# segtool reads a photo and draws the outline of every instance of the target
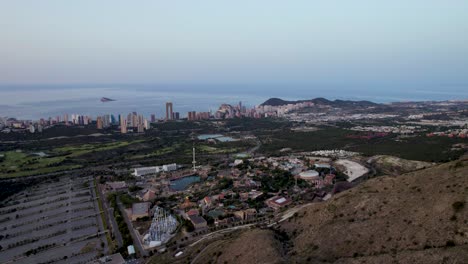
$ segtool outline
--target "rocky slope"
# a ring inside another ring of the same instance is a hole
[[[468,163],[466,159],[395,177],[387,176],[372,179],[352,189],[339,194],[325,203],[317,203],[298,213],[297,217],[283,224],[281,228],[289,234],[294,245],[289,254],[290,258],[288,262],[341,263],[468,263]]]
[[[379,174],[392,175],[400,175],[405,173],[422,169],[429,168],[435,165],[435,163],[411,160],[402,159],[397,157],[384,155],[377,155],[379,156],[374,156],[366,161],[373,166],[377,170]]]

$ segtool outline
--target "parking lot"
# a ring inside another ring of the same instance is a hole
[[[92,177],[64,176],[58,180],[45,182],[39,185],[31,187],[22,192],[15,195],[5,206],[0,208],[0,263],[86,263],[96,258],[101,254],[107,252],[107,246],[105,234],[106,230],[102,230],[101,219],[97,205]]]

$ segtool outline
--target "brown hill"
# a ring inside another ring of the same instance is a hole
[[[290,253],[290,262],[332,263],[468,263],[468,210],[466,205],[468,197],[468,160],[460,160],[396,177],[386,176],[372,179],[352,189],[339,194],[325,203],[317,203],[298,213],[297,217],[283,224],[281,228],[291,235],[293,247]]]
[[[425,162],[422,161],[408,160],[392,156],[384,155],[377,155],[379,156],[374,156],[370,158],[367,162],[371,164],[377,170],[379,174],[392,175],[400,175],[405,173],[422,169],[429,168],[435,165],[435,163]]]

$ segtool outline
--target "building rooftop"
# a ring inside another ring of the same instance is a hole
[[[298,175],[302,178],[311,178],[319,176],[319,173],[317,171],[313,170],[309,170],[307,171],[302,172]]]
[[[283,198],[278,198],[280,199],[275,200],[275,203],[281,204],[286,202],[287,201],[286,198],[282,197]]]
[[[149,203],[145,202],[141,203],[134,203],[132,206],[132,214],[137,215],[144,214],[148,213],[150,205]]]
[[[115,182],[107,182],[106,184],[111,188],[115,190],[118,189],[126,188],[127,186],[127,184],[123,181],[119,181]]]
[[[292,202],[290,198],[280,196],[276,196],[271,198],[266,201],[268,203],[274,204],[280,206],[284,206],[290,204]]]
[[[135,250],[133,245],[129,245],[127,248],[129,256],[130,255],[135,254]]]
[[[190,219],[193,224],[201,224],[206,223],[206,221],[203,217],[195,215],[192,215],[188,217],[190,218]]]

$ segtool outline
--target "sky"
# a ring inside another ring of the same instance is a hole
[[[0,0],[0,84],[133,84],[167,83],[172,84],[222,84],[276,85],[282,89],[287,85],[318,85],[337,88],[364,87],[371,89],[418,89],[468,91],[468,1],[458,0],[392,0],[355,0],[351,1],[325,0],[238,0],[234,1],[212,0],[187,1],[173,0],[168,1],[148,0],[131,1],[105,0],[54,1],[50,0]]]

